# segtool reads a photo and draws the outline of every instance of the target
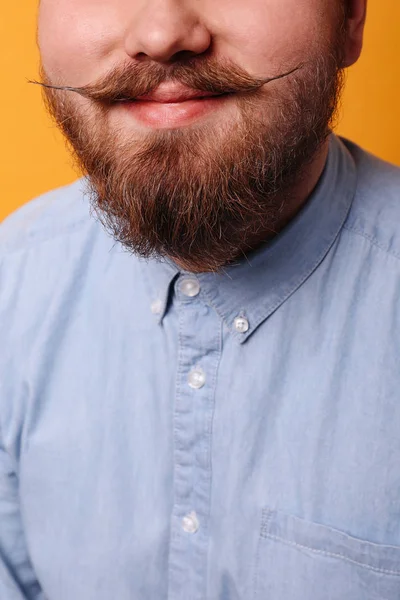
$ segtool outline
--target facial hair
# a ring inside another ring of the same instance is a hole
[[[329,134],[343,80],[339,40],[335,39],[325,50],[308,59],[299,69],[269,89],[260,87],[260,82],[233,63],[198,58],[175,64],[168,68],[156,63],[124,66],[113,70],[101,82],[76,89],[88,100],[85,109],[72,99],[71,89],[61,91],[44,86],[44,97],[48,110],[67,138],[78,166],[87,176],[87,193],[95,215],[114,239],[130,252],[146,258],[170,257],[186,270],[193,272],[215,272],[252,250],[255,240],[268,240],[279,231],[285,210],[291,201],[292,191]],[[107,114],[122,100],[146,94],[159,83],[166,80],[177,81],[195,89],[216,92],[241,92],[234,97],[240,112],[235,122],[220,124],[209,122],[200,126],[133,133],[111,125]],[[49,87],[52,83],[41,66],[42,81]]]

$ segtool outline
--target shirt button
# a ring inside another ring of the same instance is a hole
[[[199,528],[199,522],[196,513],[193,511],[187,515],[183,517],[182,521],[182,525],[183,529],[185,532],[193,534],[197,532]]]
[[[194,297],[198,295],[200,291],[200,285],[198,280],[194,278],[186,278],[181,281],[180,285],[180,289],[183,294],[188,297]]]
[[[236,317],[234,321],[234,326],[237,332],[242,333],[246,333],[249,329],[249,323],[247,319],[243,317]]]
[[[199,367],[197,367],[193,369],[189,372],[188,379],[189,386],[193,388],[194,389],[198,389],[202,388],[205,384],[206,380],[206,377],[204,371]]]
[[[155,300],[151,305],[151,310],[152,314],[158,315],[161,314],[162,310],[162,301],[158,299],[159,300]]]

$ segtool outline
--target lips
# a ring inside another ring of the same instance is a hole
[[[175,103],[184,102],[190,100],[222,95],[216,93],[193,90],[182,85],[178,84],[162,84],[155,90],[149,94],[136,97],[136,100],[163,103]]]
[[[229,100],[230,93],[216,93],[194,90],[179,84],[165,83],[150,93],[120,100],[124,105],[122,109],[133,117],[137,124],[148,129],[175,129],[190,126],[201,119],[211,115],[226,107]]]

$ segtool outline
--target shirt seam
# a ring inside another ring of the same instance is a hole
[[[353,226],[350,226],[345,224],[342,228],[367,240],[370,244],[378,248],[378,249],[395,258],[400,261],[400,253],[398,254],[392,250],[391,250],[378,241],[376,238]]]
[[[319,549],[284,538],[280,536],[269,533],[263,533],[262,537],[275,540],[296,548],[305,549],[318,554],[334,558],[338,558],[357,565],[363,568],[377,572],[392,575],[397,577],[400,576],[400,571],[396,570],[387,569],[361,562],[343,554]]]
[[[214,309],[240,344],[244,343],[258,328],[266,319],[270,316],[304,284],[320,266],[332,249],[335,244],[338,240],[341,232],[345,225],[345,221],[349,214],[354,197],[354,192],[351,197],[345,212],[340,221],[335,232],[327,246],[323,247],[315,259],[310,265],[307,270],[294,280],[291,285],[287,285],[285,290],[279,296],[274,303],[269,306],[267,310],[259,311],[255,313],[255,319],[251,326],[251,330],[242,338],[233,331],[232,327],[228,321],[227,316],[221,312],[205,290],[202,290],[207,301]],[[289,287],[291,291],[288,292]]]
[[[41,238],[38,236],[28,234],[30,239],[29,239],[28,243],[23,246],[15,248],[9,247],[5,243],[2,247],[0,244],[0,258],[5,258],[15,254],[24,252],[28,252],[35,248],[35,247],[61,237],[75,232],[87,222],[87,217],[84,217],[79,221],[67,227],[61,231],[53,234],[49,234],[48,236]]]

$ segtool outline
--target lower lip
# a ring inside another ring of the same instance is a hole
[[[137,100],[124,104],[124,107],[129,110],[137,120],[148,127],[157,128],[174,128],[190,124],[202,117],[218,109],[226,100],[229,95],[221,95],[183,101],[175,103],[162,103],[153,101]]]

